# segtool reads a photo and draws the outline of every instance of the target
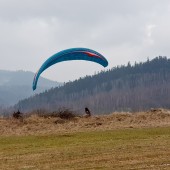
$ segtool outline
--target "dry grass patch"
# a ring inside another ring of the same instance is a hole
[[[62,117],[49,116],[43,117],[45,116],[32,115],[28,117],[24,118],[23,122],[15,119],[10,118],[6,119],[4,118],[0,118],[0,135],[10,136],[11,135],[37,135],[54,134],[70,132],[90,131],[103,130],[123,129],[126,128],[137,128],[160,127],[170,127],[170,110],[158,109],[157,110],[145,112],[133,113],[114,113],[107,115],[96,116],[92,116],[87,118],[83,117],[79,117],[73,116],[68,118],[67,113],[64,118]]]

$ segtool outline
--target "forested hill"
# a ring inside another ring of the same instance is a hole
[[[20,109],[23,111],[29,111],[38,109],[55,110],[59,108],[64,107],[83,112],[84,107],[89,107],[93,113],[109,113],[115,111],[133,111],[146,110],[152,108],[159,107],[170,108],[170,59],[165,58],[160,56],[150,61],[148,60],[143,63],[136,63],[132,66],[129,62],[126,66],[119,66],[105,72],[101,72],[98,74],[91,76],[87,76],[78,80],[71,82],[66,83],[64,86],[51,89],[45,92],[24,100],[20,101],[15,107]]]

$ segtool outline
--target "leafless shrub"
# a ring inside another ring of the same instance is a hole
[[[65,110],[59,110],[57,114],[57,117],[60,117],[62,119],[68,119],[66,120],[71,119],[72,119],[78,116],[79,115],[75,113],[75,112],[68,109],[63,109]]]
[[[17,119],[21,121],[23,121],[23,113],[21,113],[18,109],[18,111],[13,113],[13,118]]]
[[[63,108],[61,109],[60,109],[57,111],[49,112],[45,110],[40,110],[34,111],[34,114],[38,115],[40,117],[48,118],[52,118],[57,117],[62,119],[66,119],[69,120],[67,119],[72,119],[76,117],[80,117],[79,116],[76,112],[69,109]]]

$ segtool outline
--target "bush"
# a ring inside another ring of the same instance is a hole
[[[75,117],[80,116],[78,114],[73,111],[68,109],[62,108],[63,109],[59,109],[58,111],[49,112],[45,110],[38,110],[34,113],[37,113],[35,114],[41,117],[47,118],[52,117],[58,117],[62,119],[71,119]]]
[[[74,112],[68,109],[64,109],[66,110],[61,110],[58,112],[58,116],[56,117],[60,117],[62,119],[71,119],[77,116]]]

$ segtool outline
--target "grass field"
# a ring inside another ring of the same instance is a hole
[[[146,169],[151,170],[170,169],[170,127],[154,127],[150,128],[131,128],[107,130],[102,130],[78,132],[68,132],[55,134],[35,135],[20,135],[0,136],[0,169],[5,170],[19,170],[17,169],[25,170],[62,169],[122,169]]]
[[[25,170],[72,169],[117,169],[115,170],[131,169],[166,170],[170,169],[170,110],[160,109],[154,109],[150,111],[135,113],[115,113],[107,115],[96,116],[88,117],[90,118],[79,117],[69,120],[62,120],[59,118],[53,118],[49,117],[45,118],[34,115],[25,118],[21,121],[10,118],[0,118],[0,170]]]

